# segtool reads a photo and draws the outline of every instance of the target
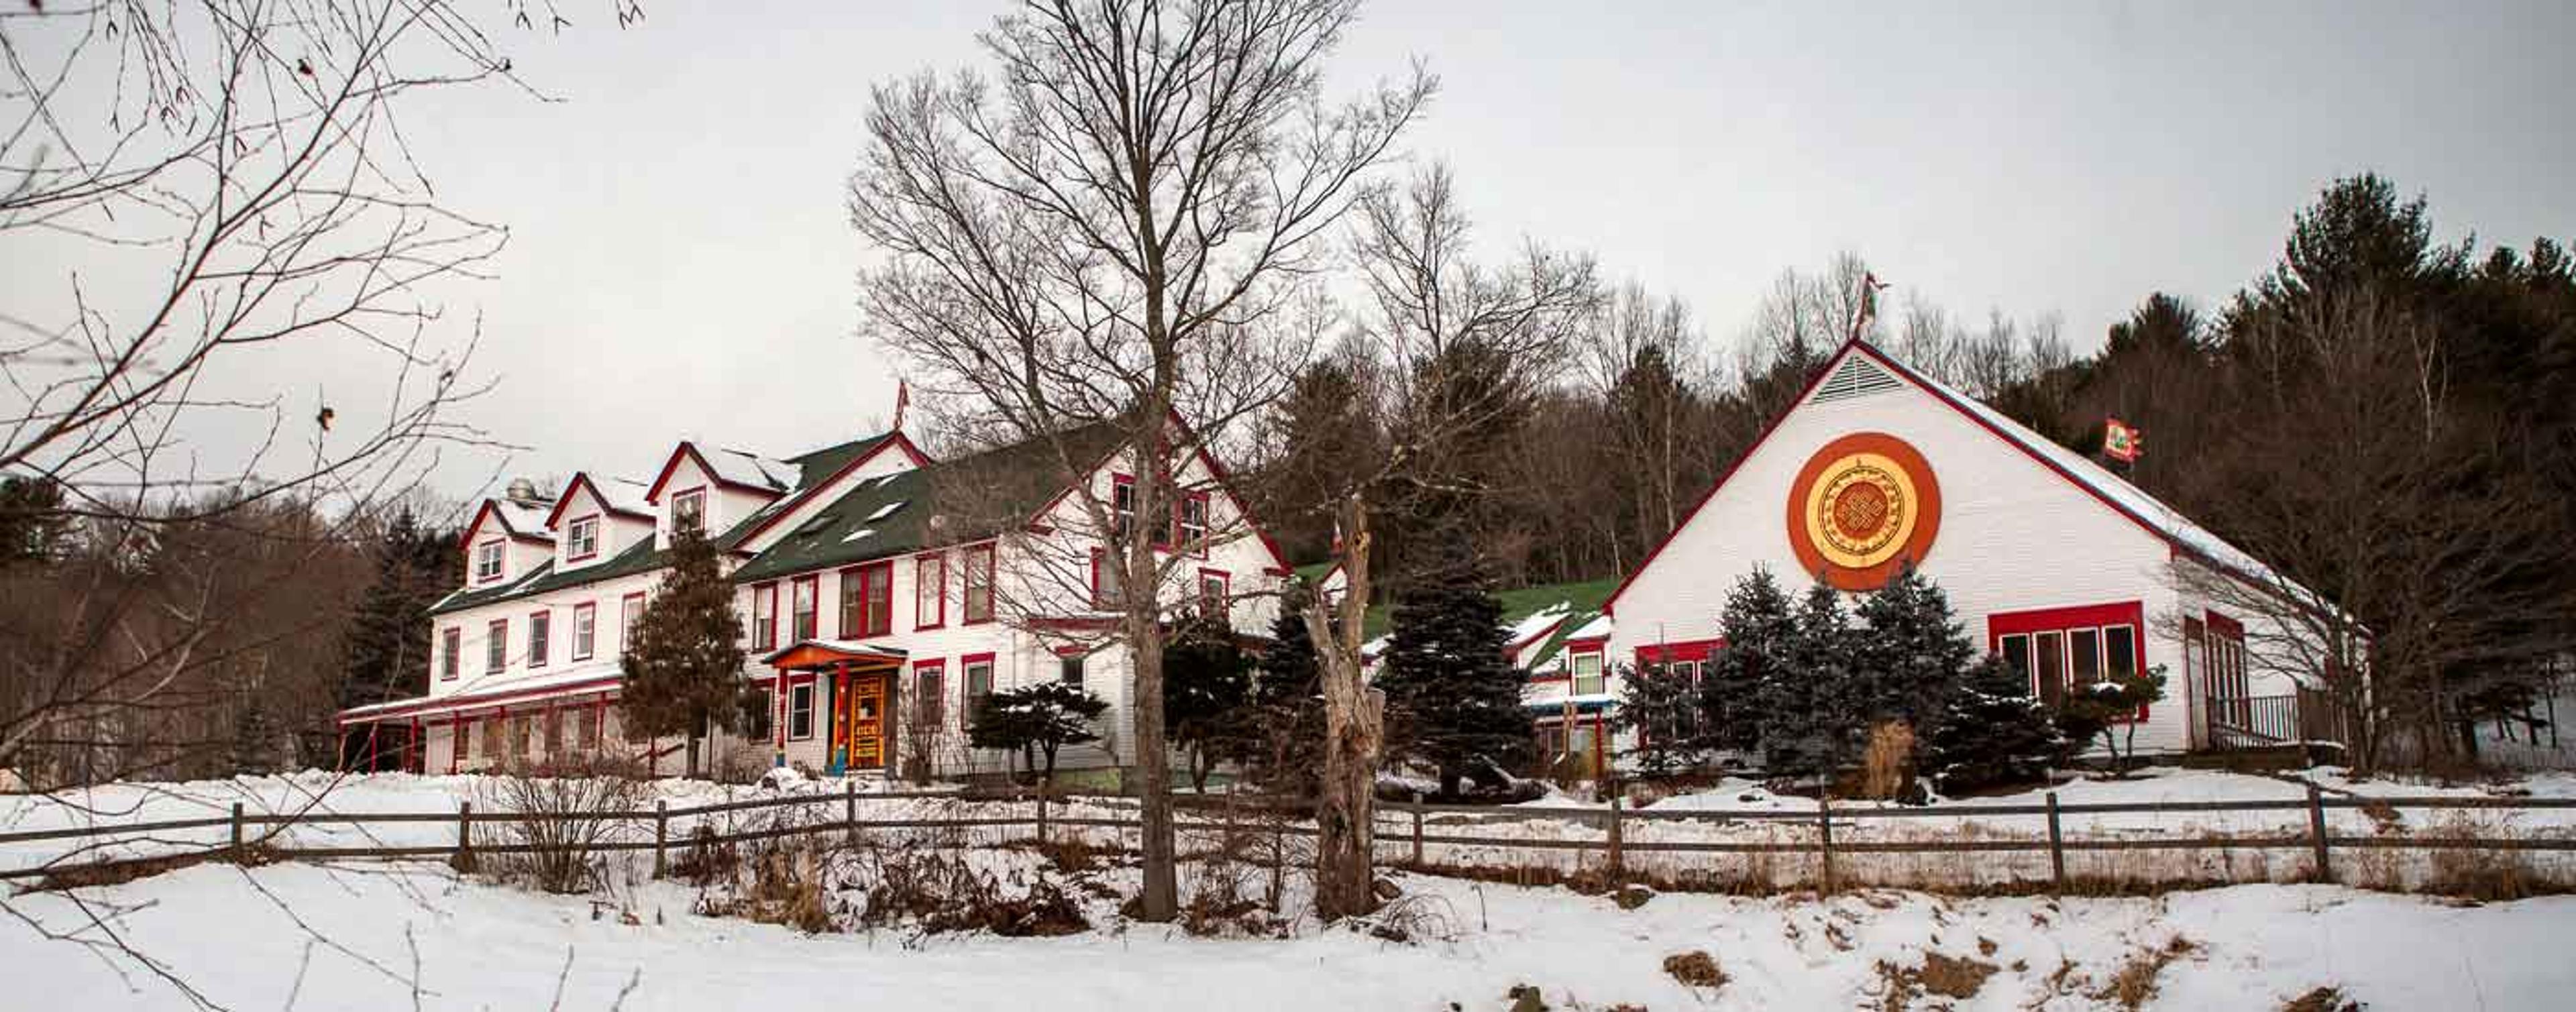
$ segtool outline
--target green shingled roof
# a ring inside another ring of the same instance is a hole
[[[1050,440],[1033,440],[863,481],[738,569],[732,577],[737,582],[759,581],[910,553],[925,547],[976,540],[1025,522],[1070,486],[1072,478]],[[1070,431],[1065,438],[1068,455],[1087,463],[1105,456],[1117,447],[1123,437],[1113,425],[1097,424]]]
[[[1571,612],[1532,661],[1533,665],[1544,662],[1555,653],[1568,633],[1599,616],[1602,607],[1618,586],[1617,578],[1532,586],[1495,592],[1501,606],[1500,625],[1512,626],[1541,611],[1563,603]],[[1363,641],[1373,640],[1387,633],[1391,622],[1391,609],[1383,604],[1370,607],[1363,619]],[[1306,575],[1307,568],[1315,570],[1309,581],[1320,579],[1329,564],[1301,568],[1300,575]]]

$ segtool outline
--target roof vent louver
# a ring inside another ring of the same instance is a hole
[[[1825,403],[1861,398],[1898,389],[1902,382],[1863,354],[1853,354],[1846,357],[1833,373],[1820,384],[1811,399],[1811,403]]]

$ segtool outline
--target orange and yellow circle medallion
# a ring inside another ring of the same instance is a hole
[[[1791,486],[1787,504],[1787,532],[1794,552],[1809,574],[1821,573],[1830,585],[1846,590],[1872,590],[1884,585],[1908,559],[1920,563],[1937,533],[1941,507],[1938,483],[1923,456],[1904,441],[1880,432],[1845,435],[1820,448],[1806,463]]]

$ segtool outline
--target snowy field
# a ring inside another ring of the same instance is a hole
[[[214,1005],[240,1009],[682,1009],[823,1007],[1028,1010],[1275,1009],[1502,1010],[1514,985],[1536,986],[1553,1009],[1882,1009],[1891,982],[1936,953],[1994,970],[1966,999],[1919,996],[1912,1008],[2068,1010],[2122,1008],[2120,982],[2152,984],[2144,1009],[2274,1009],[2321,986],[2376,1009],[2560,1009],[2576,988],[2576,897],[2473,905],[2320,886],[2246,886],[2144,899],[1946,899],[1876,890],[1818,901],[1665,894],[1634,910],[1566,892],[1396,876],[1440,911],[1444,936],[1403,943],[1310,928],[1289,940],[1201,940],[1158,927],[1109,924],[1072,937],[1004,939],[985,935],[799,934],[783,927],[691,915],[689,889],[653,883],[619,901],[634,921],[587,901],[465,881],[436,866],[286,866],[207,866],[71,896],[29,894],[7,900],[14,918],[0,918],[0,971],[17,997],[69,1009],[192,1009],[192,997],[124,952],[102,946],[107,929]],[[1661,970],[1667,955],[1705,950],[1730,980],[1714,990],[1686,988]],[[48,941],[32,925],[75,936]]]

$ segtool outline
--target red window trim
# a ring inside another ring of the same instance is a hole
[[[500,647],[500,664],[496,667],[491,662],[492,648],[490,643],[487,639],[485,674],[492,674],[506,671],[508,667],[509,637],[510,619],[506,616],[486,621],[487,637],[498,640]]]
[[[778,582],[774,580],[756,584],[752,587],[754,628],[752,633],[756,649],[774,649],[777,645],[779,610]],[[760,600],[765,596],[767,602],[766,619],[761,618]]]
[[[646,596],[644,592],[638,591],[622,595],[620,599],[621,613],[620,646],[622,652],[632,647],[633,626],[641,623],[643,611],[640,606]],[[628,601],[638,602],[639,606],[634,613],[636,617],[634,622],[626,621],[626,605]]]
[[[593,531],[591,551],[578,555],[567,554],[567,562],[580,562],[595,558],[600,554],[601,528],[603,524],[603,516],[597,512],[583,516],[574,518],[567,524],[565,538],[568,552],[573,539],[572,531],[585,523],[593,524]]]
[[[934,551],[915,556],[915,591],[916,630],[926,630],[942,628],[947,624],[946,613],[946,591],[947,557],[943,551]],[[924,567],[934,563],[939,567],[939,578],[934,599],[937,605],[937,620],[929,622],[923,622],[919,607],[921,599]]]
[[[845,567],[837,571],[845,600],[854,579],[858,586],[858,628],[848,628],[848,612],[844,609],[840,615],[845,627],[838,630],[840,637],[847,639],[892,635],[891,615],[894,608],[893,595],[893,560],[881,560]],[[867,578],[870,573],[882,573],[888,591],[883,615],[873,614],[869,606]]]
[[[915,660],[911,666],[912,675],[911,686],[918,691],[923,671],[938,672],[941,680],[939,698],[931,704],[939,708],[936,723],[944,725],[950,713],[946,704],[948,692],[947,680],[945,676],[945,658],[927,658]]]
[[[966,575],[961,574],[961,614],[960,625],[968,626],[993,623],[997,609],[995,578],[995,543],[987,542],[977,545],[966,546],[959,553],[965,564],[966,573],[971,574],[975,569],[978,555],[982,557],[985,588],[985,614],[979,619],[967,605],[965,589],[968,585]]]
[[[819,573],[791,577],[788,581],[789,589],[785,599],[785,609],[783,613],[773,606],[773,614],[783,614],[785,630],[790,641],[801,641],[808,637],[819,639],[824,637],[824,628],[821,622],[822,609],[820,596]],[[813,588],[809,596],[813,609],[812,631],[805,637],[796,634],[796,590],[799,586]]]
[[[1598,656],[1602,663],[1601,676],[1605,693],[1608,687],[1608,678],[1611,673],[1606,650],[1607,637],[1568,641],[1565,647],[1566,660],[1563,679],[1569,696],[1573,695],[1576,677],[1574,669],[1574,661],[1581,656]]]
[[[507,538],[495,537],[473,541],[467,549],[467,567],[471,583],[476,586],[485,586],[501,582],[507,577]],[[500,547],[497,564],[491,577],[482,576],[476,571],[477,557],[484,547]]]
[[[1094,547],[1091,551],[1091,561],[1090,584],[1092,604],[1095,611],[1109,611],[1123,606],[1123,604],[1110,602],[1103,597],[1101,576],[1108,558],[1108,549]]]
[[[1195,598],[1204,604],[1204,584],[1208,578],[1215,577],[1223,586],[1221,593],[1229,618],[1231,613],[1231,575],[1226,570],[1202,567],[1198,571],[1199,586],[1193,588]]]
[[[1696,661],[1705,662],[1723,643],[1722,639],[1713,638],[1700,640],[1678,641],[1654,644],[1643,644],[1636,648],[1636,662],[1639,666],[1666,661]]]
[[[529,614],[529,640],[526,652],[528,668],[545,668],[552,648],[553,634],[550,609],[540,609]],[[539,650],[535,635],[539,619],[543,619],[547,634],[543,652]]]
[[[1211,493],[1206,490],[1180,492],[1173,499],[1170,545],[1177,551],[1186,551],[1198,559],[1208,559],[1214,530]],[[1184,536],[1183,509],[1187,503],[1199,503],[1202,519],[1202,531],[1194,545]]]
[[[1121,472],[1111,472],[1111,491],[1107,504],[1111,527],[1104,539],[1113,543],[1123,541],[1116,528],[1118,513],[1116,502],[1119,488],[1126,488],[1130,490],[1131,502],[1135,501],[1135,481],[1133,475]],[[1133,522],[1142,522],[1142,509],[1137,507],[1133,514]]]
[[[574,618],[570,628],[571,661],[591,660],[596,654],[597,626],[595,600],[576,603],[572,609]],[[590,618],[591,632],[590,642],[585,646],[579,635],[581,623],[585,617]]]
[[[697,497],[701,533],[712,533],[708,522],[706,486],[700,485],[673,491],[672,496],[670,531],[675,539],[680,529],[678,519],[681,513],[680,503],[693,496]]]
[[[442,645],[444,652],[438,676],[440,681],[452,681],[461,677],[462,626],[449,626],[442,630]]]
[[[2147,635],[2142,601],[2132,601],[1994,613],[1988,616],[1988,654],[2000,655],[2000,640],[2006,636],[2097,629],[2125,626],[2131,628],[2135,670],[2142,673],[2148,670]],[[2113,722],[2147,721],[2151,715],[2151,705],[2142,705],[2132,718]],[[2033,671],[2031,689],[2034,698],[2039,698],[2038,672]],[[2067,674],[2071,676],[2071,656]]]

